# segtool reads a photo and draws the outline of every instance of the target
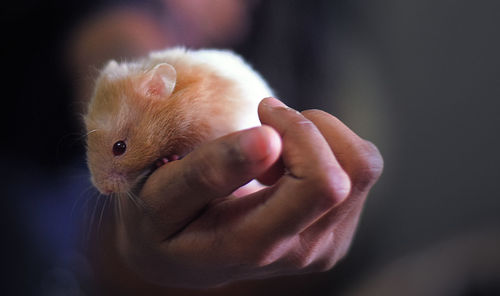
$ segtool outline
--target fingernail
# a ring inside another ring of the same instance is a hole
[[[289,108],[284,103],[277,99],[273,97],[268,97],[263,100],[262,104],[268,107],[274,108],[279,107]]]
[[[295,113],[300,114],[300,112],[294,109],[289,107],[279,100],[273,97],[268,97],[270,98],[265,98],[262,104],[268,108],[275,109],[279,109],[284,110],[282,109],[294,111]]]

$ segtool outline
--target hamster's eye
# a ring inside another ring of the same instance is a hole
[[[113,146],[113,154],[116,156],[122,155],[126,150],[126,145],[124,141],[117,141]]]

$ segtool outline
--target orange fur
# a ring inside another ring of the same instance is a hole
[[[89,105],[85,120],[88,132],[96,130],[88,135],[87,146],[87,158],[94,185],[103,193],[124,193],[133,189],[147,173],[157,159],[173,154],[184,155],[203,142],[231,132],[237,129],[236,121],[238,116],[239,90],[233,81],[219,76],[208,67],[201,65],[196,66],[180,61],[171,62],[177,73],[177,79],[174,91],[168,98],[158,96],[158,92],[141,92],[141,83],[146,75],[143,71],[130,71],[131,73],[122,77],[110,78],[102,75],[97,82],[95,93]],[[113,144],[118,141],[126,141],[127,149],[123,155],[115,156],[112,151]]]

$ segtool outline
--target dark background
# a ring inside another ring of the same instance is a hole
[[[498,192],[500,156],[500,57],[500,1],[394,0],[368,1],[282,1],[262,1],[254,13],[254,25],[247,39],[236,47],[269,81],[281,98],[297,109],[314,108],[324,109],[342,119],[358,133],[378,145],[385,159],[385,172],[367,202],[358,233],[348,257],[329,273],[317,276],[314,287],[299,286],[292,290],[286,287],[276,290],[284,295],[324,294],[328,291],[356,294],[363,286],[378,287],[377,282],[408,281],[406,286],[385,291],[385,295],[418,295],[423,287],[445,286],[438,295],[495,295],[500,285],[499,256],[500,196]],[[73,91],[65,61],[65,47],[75,25],[104,4],[92,1],[37,1],[33,0],[2,3],[1,21],[2,33],[3,106],[1,119],[2,209],[1,221],[3,226],[2,252],[5,286],[20,295],[53,295],[53,282],[64,282],[70,287],[82,285],[64,266],[75,264],[71,246],[75,238],[69,211],[88,186],[80,127],[72,99]]]

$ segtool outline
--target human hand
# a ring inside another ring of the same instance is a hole
[[[140,194],[144,207],[138,207],[130,202],[123,204],[122,221],[117,228],[119,253],[128,266],[148,280],[164,286],[181,286],[193,288],[209,287],[234,281],[327,270],[345,255],[351,242],[366,196],[381,173],[383,164],[381,156],[375,146],[359,137],[333,116],[318,110],[311,110],[300,113],[288,108],[276,99],[269,98],[260,103],[259,115],[264,126],[234,133],[203,145],[181,160],[169,163],[149,177]],[[230,193],[255,178],[272,186],[242,197],[235,197]]]

